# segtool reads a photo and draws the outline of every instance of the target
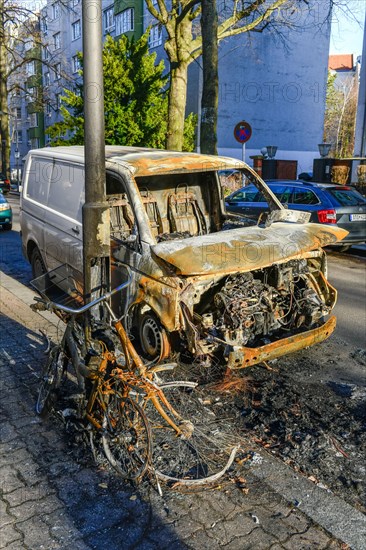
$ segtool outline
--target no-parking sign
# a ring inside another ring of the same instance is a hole
[[[234,131],[234,136],[236,140],[240,143],[244,144],[245,143],[251,138],[252,134],[252,129],[250,125],[250,124],[245,121],[241,121],[235,126]]]

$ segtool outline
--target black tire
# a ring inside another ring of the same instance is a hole
[[[144,412],[136,402],[128,397],[124,398],[117,394],[111,396],[103,421],[103,426],[102,441],[105,454],[112,467],[125,479],[133,481],[139,481],[146,472],[151,461],[152,449],[152,438],[149,423]]]
[[[55,392],[60,386],[65,369],[65,357],[61,350],[60,346],[56,346],[51,349],[41,374],[41,378],[36,405],[35,408],[37,414],[42,415],[46,414],[50,408],[51,402],[55,396]]]
[[[31,259],[32,274],[34,279],[35,279],[47,273],[47,269],[46,268],[41,254],[38,248],[36,247],[32,250]]]
[[[4,230],[6,230],[7,231],[12,229],[12,223],[8,223],[3,225]]]

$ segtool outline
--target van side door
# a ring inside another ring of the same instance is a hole
[[[111,247],[111,285],[113,289],[126,279],[126,271],[122,265],[130,266],[132,277],[131,284],[120,294],[115,295],[112,299],[112,308],[117,316],[121,316],[126,313],[125,309],[127,304],[132,303],[139,289],[139,283],[143,270],[143,252],[145,244],[141,241],[135,213],[132,206],[126,186],[120,177],[111,174],[107,172],[107,199],[110,205],[110,217],[111,223],[110,227]],[[147,254],[147,250],[145,250],[145,258]]]
[[[83,268],[82,235],[82,207],[85,200],[85,179],[83,166],[65,161],[54,160],[50,182],[45,224],[45,246],[48,269],[53,269],[65,263],[69,264],[75,272],[76,277],[81,279]]]

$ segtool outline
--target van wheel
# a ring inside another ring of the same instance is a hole
[[[12,228],[12,223],[6,223],[8,224],[4,224],[3,228],[5,229],[3,230],[11,230]]]
[[[140,320],[139,331],[140,343],[145,356],[152,360],[155,359],[161,360],[169,356],[170,351],[170,347],[167,335],[165,330],[156,316],[151,311],[143,314]]]
[[[33,251],[31,256],[31,260],[32,274],[34,279],[39,277],[43,275],[47,272],[43,259],[40,252],[38,248],[36,247]]]

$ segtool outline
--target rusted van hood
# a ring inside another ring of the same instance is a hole
[[[345,237],[348,232],[339,228],[317,224],[297,224],[277,223],[267,228],[242,228],[191,238],[160,243],[152,247],[153,253],[157,256],[175,267],[178,274],[183,275],[201,275],[242,272],[263,268],[285,260],[301,258],[306,252],[335,243]]]

